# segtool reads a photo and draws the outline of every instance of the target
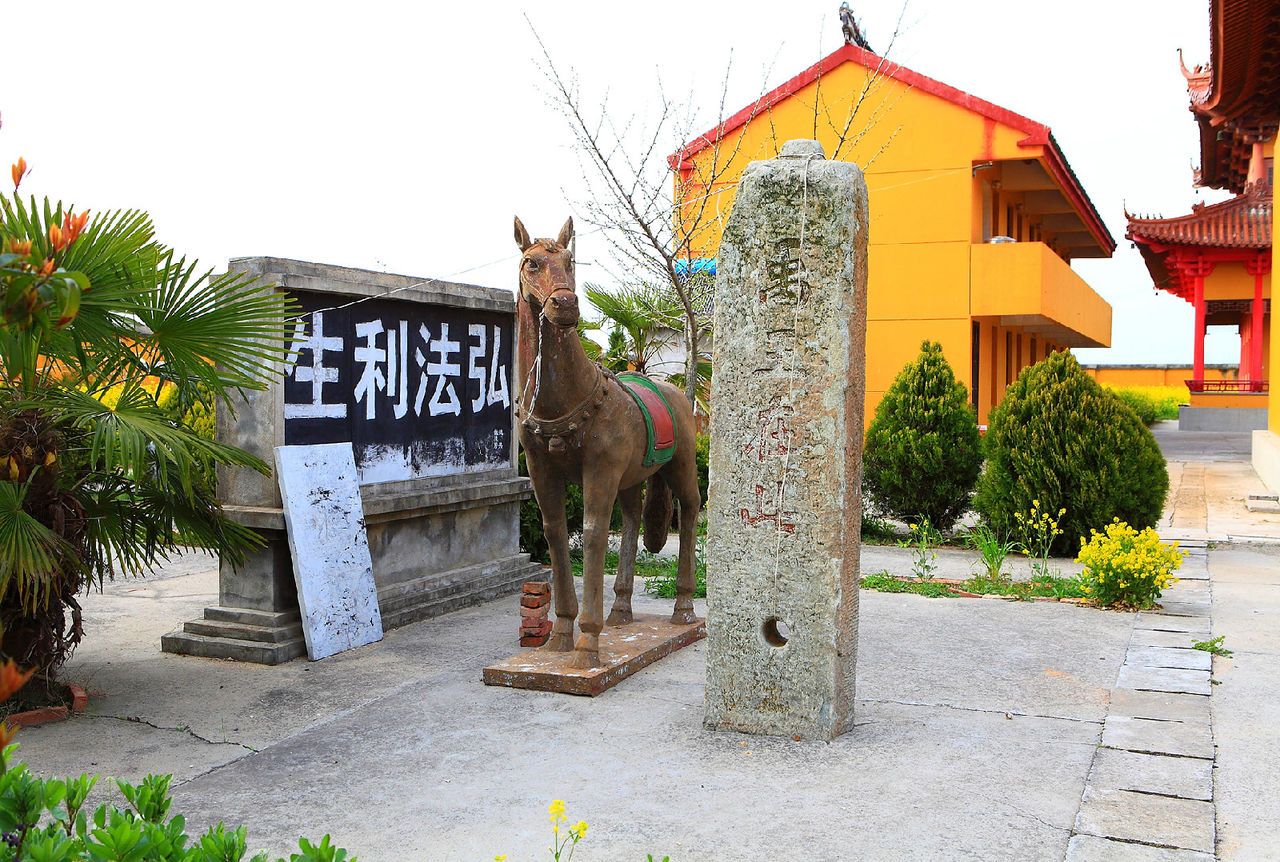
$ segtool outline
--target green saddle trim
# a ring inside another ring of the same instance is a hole
[[[672,459],[676,451],[677,429],[677,418],[665,396],[653,380],[638,372],[626,372],[615,375],[639,408],[645,421],[647,436],[647,446],[642,464],[646,467],[665,464]],[[671,445],[665,448],[658,448],[656,444],[656,435],[654,423],[647,404],[626,383],[638,384],[658,396],[665,407],[671,420],[673,432],[673,440]]]

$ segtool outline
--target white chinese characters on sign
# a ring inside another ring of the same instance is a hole
[[[502,331],[497,325],[469,324],[465,340],[446,322],[418,325],[414,344],[410,344],[411,330],[407,319],[388,323],[380,318],[354,323],[354,346],[350,354],[354,367],[353,399],[357,407],[363,405],[363,418],[370,422],[389,415],[398,420],[408,416],[411,405],[414,416],[461,416],[466,402],[474,415],[493,405],[510,408],[507,366],[501,361]],[[301,323],[290,346],[286,372],[294,381],[310,383],[309,399],[302,403],[285,403],[285,418],[347,418],[347,405],[341,389],[326,392],[325,383],[338,383],[340,373],[333,354],[340,358],[347,347],[344,337],[325,334],[324,312],[315,312],[310,334]],[[418,373],[415,394],[410,402],[410,356]],[[466,381],[475,380],[476,397],[466,399]],[[465,374],[462,359],[467,358]]]
[[[305,320],[298,323],[286,360],[285,373],[296,381],[310,383],[310,399],[302,403],[286,403],[284,407],[284,418],[347,418],[347,407],[345,401],[327,404],[324,399],[324,383],[337,383],[339,369],[325,364],[325,353],[342,354],[345,346],[343,337],[325,335],[323,312],[316,312],[312,317],[311,335],[305,335]],[[307,365],[300,362],[303,352],[309,354]]]

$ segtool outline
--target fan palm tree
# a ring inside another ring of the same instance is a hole
[[[198,402],[209,409],[244,390],[265,388],[282,358],[288,304],[283,296],[239,275],[211,275],[154,240],[153,223],[143,211],[117,211],[90,218],[60,204],[24,202],[16,195],[22,173],[14,166],[14,196],[0,196],[0,488],[0,652],[47,671],[63,662],[83,636],[78,593],[118,573],[146,573],[182,546],[205,548],[236,564],[262,539],[223,515],[208,478],[217,464],[269,472],[266,464],[240,449],[203,438],[175,418]],[[180,409],[160,405],[161,392]]]
[[[666,291],[644,284],[629,286],[611,292],[589,283],[584,290],[587,297],[610,324],[609,342],[601,358],[602,363],[614,371],[634,370],[645,374],[658,352],[672,342],[672,331],[679,332],[683,324],[682,310],[677,298]]]

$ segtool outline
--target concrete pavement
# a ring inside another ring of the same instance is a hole
[[[503,600],[391,631],[383,642],[317,663],[298,661],[274,668],[160,654],[158,636],[213,597],[217,579],[208,568],[148,582],[118,582],[85,601],[90,633],[66,672],[93,691],[90,715],[22,732],[23,754],[40,773],[78,773],[86,768],[133,779],[151,770],[177,773],[176,807],[197,827],[221,820],[249,825],[252,845],[282,852],[300,835],[331,833],[365,860],[539,858],[547,844],[545,805],[554,797],[568,800],[571,817],[592,823],[579,860],[643,859],[648,851],[681,860],[736,860],[802,853],[809,859],[903,859],[1062,860],[1135,615],[1061,605],[930,599],[862,592],[857,729],[828,746],[709,732],[702,730],[703,647],[695,646],[669,657],[595,700],[485,687],[478,682],[482,665],[515,652],[515,600]],[[643,597],[636,610],[666,610],[671,602]]]

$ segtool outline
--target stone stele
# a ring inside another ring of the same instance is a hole
[[[710,728],[829,741],[852,727],[857,633],[866,303],[867,191],[861,171],[853,164],[826,160],[817,141],[788,141],[776,160],[751,163],[743,175],[721,245],[715,293],[716,372],[713,378],[707,556],[708,575],[706,725]]]

